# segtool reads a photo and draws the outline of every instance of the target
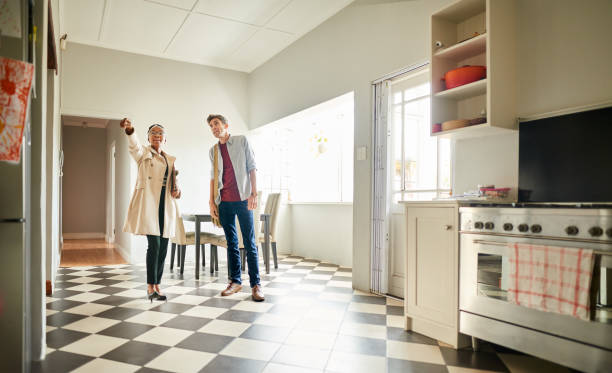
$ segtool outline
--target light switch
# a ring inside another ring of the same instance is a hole
[[[356,156],[358,161],[362,161],[367,160],[367,148],[366,146],[362,146],[357,148]]]

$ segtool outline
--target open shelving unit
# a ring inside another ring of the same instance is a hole
[[[486,123],[445,131],[432,133],[430,135],[456,139],[500,134],[517,129],[516,115],[515,40],[515,0],[459,0],[431,15],[431,55],[431,125],[457,119],[472,119],[486,116]],[[477,65],[486,66],[487,78],[447,90],[442,80],[446,72],[465,65]],[[437,41],[442,43],[441,49],[434,46]]]
[[[481,80],[477,81],[457,87],[438,92],[439,93],[434,94],[434,98],[441,98],[455,100],[460,100],[484,94],[486,94],[487,86],[487,82],[486,78]]]

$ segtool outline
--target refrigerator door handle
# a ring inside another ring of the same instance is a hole
[[[0,223],[24,223],[27,221],[23,218],[15,218],[11,219],[0,219]]]

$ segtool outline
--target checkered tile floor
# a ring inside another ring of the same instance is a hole
[[[47,300],[47,359],[34,365],[33,372],[227,372],[263,372],[267,373],[318,372],[441,372],[462,373],[520,371],[511,369],[526,358],[539,371],[568,371],[555,365],[512,352],[499,353],[489,344],[480,352],[448,348],[425,336],[403,330],[403,308],[401,302],[354,291],[351,287],[351,269],[299,257],[280,257],[279,269],[261,277],[266,299],[263,303],[252,302],[248,285],[238,294],[223,298],[219,294],[226,285],[227,268],[221,257],[218,272],[211,276],[206,269],[199,280],[195,280],[193,263],[186,265],[184,276],[167,268],[161,286],[170,299],[166,302],[146,301],[146,268],[142,265],[116,265],[59,269],[56,291]]]

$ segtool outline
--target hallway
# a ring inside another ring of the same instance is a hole
[[[64,241],[62,249],[60,267],[101,266],[107,265],[126,264],[126,262],[112,243],[108,243],[103,239],[72,239]]]
[[[261,277],[266,299],[263,304],[250,301],[250,290],[247,285],[240,293],[223,299],[219,294],[226,285],[226,263],[222,249],[218,271],[213,276],[205,269],[199,281],[194,279],[193,263],[187,263],[184,275],[167,268],[162,285],[169,298],[168,302],[148,302],[145,298],[146,266],[124,264],[60,269],[55,293],[47,299],[47,359],[33,366],[33,372],[211,372],[386,372],[438,372],[467,373],[539,371],[568,372],[565,368],[485,343],[481,353],[469,349],[455,350],[419,334],[403,331],[403,307],[402,302],[352,290],[352,269],[295,256],[281,257],[278,270]]]

